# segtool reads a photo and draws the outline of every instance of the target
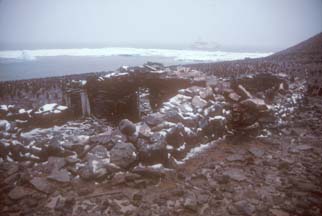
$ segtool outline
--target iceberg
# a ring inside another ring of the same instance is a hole
[[[140,56],[144,57],[157,56],[161,57],[172,58],[177,61],[201,61],[207,62],[220,61],[235,60],[247,58],[258,58],[267,56],[273,53],[263,53],[241,52],[210,51],[194,50],[159,49],[132,48],[120,47],[106,47],[104,48],[100,48],[62,49],[49,49],[27,50],[18,50],[0,51],[0,58],[9,59],[16,59],[25,61],[29,61],[36,60],[40,57],[72,56],[80,56],[78,57],[86,56],[97,57],[120,56]]]

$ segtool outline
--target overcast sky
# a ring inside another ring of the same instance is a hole
[[[28,48],[32,45],[43,48],[66,45],[70,47],[75,46],[102,45],[170,48],[174,46],[188,45],[196,41],[214,42],[226,47],[251,47],[266,48],[274,50],[289,47],[322,31],[322,0],[0,0],[0,49]]]

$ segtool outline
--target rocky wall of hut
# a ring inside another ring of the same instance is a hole
[[[92,114],[100,118],[104,118],[113,123],[117,123],[122,119],[126,118],[136,122],[140,120],[144,116],[157,110],[161,106],[163,102],[176,95],[179,89],[186,88],[192,85],[204,85],[204,82],[196,83],[188,79],[185,79],[166,77],[159,74],[149,73],[142,73],[138,72],[138,73],[129,74],[101,79],[89,79],[86,86],[88,96]]]
[[[104,118],[112,122],[116,122],[120,119],[124,118],[128,118],[136,122],[139,118],[138,101],[138,87],[134,81],[130,79],[124,79],[117,77],[109,79],[102,80],[92,79],[88,80],[86,88],[87,88],[87,91],[92,114],[100,118]]]

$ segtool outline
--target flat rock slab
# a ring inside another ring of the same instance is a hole
[[[110,152],[110,156],[111,162],[118,166],[122,168],[126,168],[132,163],[136,160],[137,157],[135,152],[136,148],[131,143],[127,143],[119,142],[114,146]]]
[[[265,152],[264,150],[256,147],[251,147],[249,150],[249,152],[253,154],[254,156],[259,158],[263,156]]]
[[[230,168],[232,169],[227,169],[227,170],[223,172],[223,175],[228,177],[233,180],[238,181],[243,181],[247,178],[246,177],[243,172],[242,170],[235,168]]]
[[[66,164],[65,158],[61,157],[54,157],[52,156],[48,158],[48,166],[52,169],[59,169],[65,166]]]
[[[297,147],[296,145],[296,150],[302,151],[311,150],[312,148],[312,146],[308,145],[298,145]]]
[[[127,200],[120,200],[114,199],[111,203],[114,208],[119,210],[118,211],[118,212],[123,214],[128,215],[135,211],[138,208],[133,205]]]
[[[253,215],[254,211],[255,213],[256,207],[250,203],[246,202],[248,201],[242,200],[241,201],[235,202],[234,205],[240,215],[245,215],[249,216]]]
[[[235,102],[238,102],[239,101],[241,97],[237,94],[234,92],[233,92],[228,95],[229,99],[230,99]]]
[[[51,185],[46,178],[40,177],[34,177],[30,182],[37,190],[42,192],[48,194],[52,193],[54,189]]]
[[[207,105],[207,101],[203,100],[200,96],[194,96],[192,100],[192,105],[196,108],[203,108]]]
[[[275,216],[289,216],[289,213],[286,212],[282,210],[278,209],[270,209],[270,212]]]
[[[61,195],[57,195],[59,196],[52,197],[48,203],[47,203],[46,207],[50,208],[51,209],[55,209],[60,199],[64,199]]]
[[[59,169],[54,169],[51,174],[47,177],[48,179],[63,183],[67,183],[70,182],[70,176],[69,172],[65,169],[57,170]]]
[[[18,200],[23,198],[31,194],[31,189],[19,186],[16,187],[10,191],[8,195],[10,199],[14,200]]]
[[[237,154],[233,154],[233,155],[228,156],[226,159],[231,162],[236,161],[243,161],[246,159],[241,155]]]

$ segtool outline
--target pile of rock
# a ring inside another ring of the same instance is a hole
[[[179,90],[177,95],[162,104],[158,112],[148,114],[139,122],[135,124],[129,120],[125,119],[120,122],[118,128],[109,129],[102,134],[89,137],[78,136],[67,142],[63,140],[43,140],[32,144],[24,139],[24,133],[18,138],[14,140],[16,144],[6,148],[6,143],[2,146],[13,160],[46,161],[50,156],[71,157],[69,160],[81,161],[71,169],[71,171],[85,179],[98,178],[111,174],[119,170],[131,169],[137,165],[152,165],[161,164],[166,167],[174,167],[183,160],[191,149],[213,140],[229,135],[239,136],[258,135],[263,126],[272,116],[264,100],[255,97],[240,84],[231,89],[228,81],[222,81],[215,84],[208,83],[207,87],[194,86]],[[50,104],[43,107],[32,114],[36,116],[46,117],[62,113],[67,108],[54,104]],[[2,127],[10,131],[9,122],[3,122]]]
[[[72,130],[65,130],[63,126],[56,130],[45,129],[44,131],[38,129],[28,132],[17,134],[10,138],[1,140],[1,146],[4,160],[43,162],[47,161],[52,157],[59,157],[65,164],[50,175],[52,179],[66,179],[79,177],[85,181],[92,180],[98,181],[110,178],[120,171],[130,171],[138,174],[160,176],[163,171],[161,167],[173,168],[184,162],[195,150],[203,144],[225,137],[241,138],[260,135],[269,123],[276,122],[274,105],[267,105],[265,101],[266,97],[264,92],[268,89],[275,89],[280,93],[280,82],[272,82],[273,84],[261,89],[254,95],[255,88],[253,82],[257,82],[256,77],[247,79],[242,86],[241,81],[221,80],[211,77],[205,87],[193,86],[179,90],[176,95],[160,105],[158,111],[146,115],[139,122],[135,123],[127,119],[120,121],[117,127],[113,128],[104,126],[105,130],[94,130],[89,134],[84,127],[83,132],[76,135]],[[44,117],[62,114],[67,108],[54,104],[49,104],[29,114]],[[11,126],[9,121],[1,121],[1,128],[10,132]]]
[[[232,136],[240,141],[240,137],[246,138],[249,136],[255,136],[259,135],[260,130],[263,129],[264,123],[267,123],[267,121],[275,121],[274,114],[270,110],[269,106],[265,102],[263,99],[257,98],[255,97],[241,85],[239,83],[236,88],[232,89],[225,89],[224,95],[228,102],[229,100],[230,111],[231,111],[228,125],[229,131]]]
[[[204,79],[200,72],[188,70],[180,67],[174,69],[166,68],[161,64],[148,62],[148,63],[140,67],[122,67],[119,72],[112,72],[102,76],[89,79],[86,85],[86,90],[88,94],[92,112],[95,116],[107,119],[111,122],[116,123],[125,118],[135,121],[139,121],[141,117],[148,113],[159,109],[163,102],[176,95],[178,90],[195,85],[202,86],[206,85]],[[151,110],[146,110],[147,107]]]

